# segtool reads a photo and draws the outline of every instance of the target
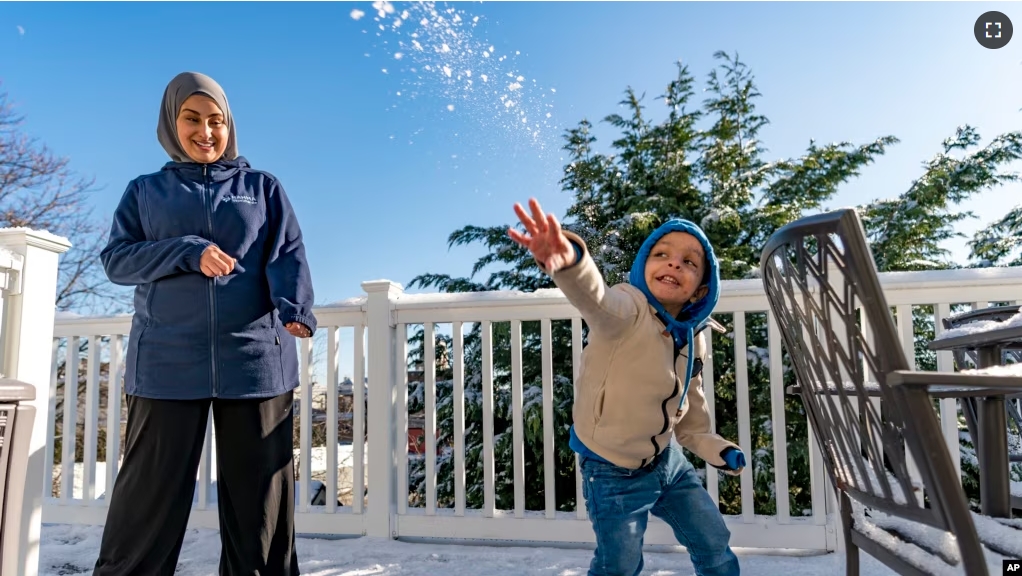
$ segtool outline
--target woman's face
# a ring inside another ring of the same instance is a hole
[[[227,147],[229,132],[223,113],[214,100],[204,95],[196,94],[187,98],[182,105],[176,121],[177,135],[182,148],[193,161],[206,164],[215,162],[222,156]]]

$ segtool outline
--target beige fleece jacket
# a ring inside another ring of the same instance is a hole
[[[575,434],[589,449],[616,465],[631,469],[642,467],[668,446],[672,432],[681,445],[712,465],[719,467],[726,466],[719,453],[729,446],[737,446],[713,432],[703,390],[702,372],[692,378],[684,405],[680,401],[689,351],[686,346],[674,361],[673,340],[642,292],[628,283],[608,287],[582,240],[577,235],[564,231],[567,237],[582,247],[582,259],[574,265],[552,272],[540,265],[582,315],[589,327],[588,344],[583,351],[573,410]],[[706,330],[694,339],[695,354],[707,363]],[[741,472],[723,470],[731,475]]]

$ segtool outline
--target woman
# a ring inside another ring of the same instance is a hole
[[[156,173],[138,177],[129,184],[114,215],[109,242],[100,256],[108,276],[115,284],[135,286],[134,313],[128,344],[124,385],[128,410],[124,457],[111,497],[95,575],[174,574],[194,495],[195,481],[210,409],[216,429],[219,521],[222,545],[220,575],[299,575],[294,543],[293,392],[299,381],[295,338],[309,338],[316,329],[311,278],[299,225],[281,185],[271,174],[253,169],[237,151],[235,127],[224,91],[213,79],[197,73],[182,73],[172,80],[164,93],[157,130],[159,141],[172,160]]]

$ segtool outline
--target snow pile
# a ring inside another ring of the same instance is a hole
[[[367,302],[367,296],[360,296],[358,297],[354,297],[341,300],[327,304],[325,307],[357,307],[365,305]]]
[[[362,575],[385,576],[430,576],[441,574],[452,576],[502,576],[511,575],[581,576],[587,573],[592,550],[531,547],[496,547],[410,543],[368,538],[332,540],[299,538],[296,543],[301,572],[304,576],[351,576]],[[98,552],[103,528],[95,526],[48,525],[43,527],[40,554],[40,576],[91,574]],[[843,553],[814,556],[754,555],[737,550],[744,573],[760,576],[813,576],[843,573],[844,561]],[[199,529],[186,532],[176,576],[216,576],[221,546],[216,531]],[[647,553],[644,574],[663,576],[691,576],[695,573],[686,553]],[[874,559],[862,554],[861,576],[886,576],[893,573]]]
[[[961,565],[951,566],[941,558],[958,563],[961,557],[956,538],[947,532],[870,509],[865,511],[860,504],[853,502],[853,518],[855,528],[882,546],[928,574],[936,576],[963,574]],[[1004,557],[984,546],[984,554],[990,575],[999,573],[1004,558],[1018,558],[1022,553],[1022,535],[1015,521],[995,519],[972,513],[977,532],[982,542],[991,544],[995,549],[1010,554]],[[908,538],[922,545],[920,547],[904,540]],[[939,555],[935,555],[928,550],[935,550]]]
[[[438,112],[442,114],[467,114],[490,135],[496,129],[520,143],[548,150],[561,132],[552,119],[553,99],[557,89],[544,87],[518,69],[515,63],[520,51],[506,51],[477,36],[481,18],[456,7],[434,2],[398,3],[377,0],[368,11],[372,18],[360,9],[351,10],[351,18],[366,25],[362,33],[375,35],[373,48],[383,54],[365,53],[366,57],[382,57],[381,73],[400,77],[400,88],[394,92],[397,100],[391,108],[398,108],[400,102],[428,96],[439,100]]]
[[[1020,312],[1002,322],[987,320],[975,321],[953,329],[947,330],[938,335],[934,340],[939,340],[970,335],[974,335],[992,331],[1010,328],[1022,327],[1022,312]]]
[[[961,374],[976,375],[1001,376],[1011,376],[1018,377],[1022,376],[1022,363],[1013,363],[1004,365],[997,365],[982,369],[967,369],[959,371]]]
[[[46,230],[38,230],[26,227],[0,227],[0,235],[27,233],[28,234],[44,240],[50,241],[56,244],[70,246],[70,241],[65,237],[54,234]]]

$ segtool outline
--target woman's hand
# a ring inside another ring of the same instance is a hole
[[[311,332],[309,328],[302,323],[294,322],[290,322],[285,325],[285,329],[292,335],[298,338],[307,338],[311,336]]]
[[[216,277],[228,275],[233,271],[237,260],[223,252],[218,246],[210,244],[203,252],[200,258],[200,269],[205,276],[210,277]]]
[[[550,273],[572,264],[576,257],[574,249],[567,237],[562,234],[560,225],[553,214],[544,214],[537,200],[533,197],[529,202],[532,213],[531,217],[520,204],[516,203],[514,209],[528,234],[523,234],[513,229],[509,229],[508,233],[512,240],[530,251],[535,259]]]

